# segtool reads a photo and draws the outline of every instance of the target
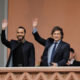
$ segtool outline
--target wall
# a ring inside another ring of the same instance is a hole
[[[77,60],[80,60],[79,52],[80,50],[80,36],[79,38],[80,32],[80,0],[9,0],[8,21],[9,21],[8,30],[8,36],[9,40],[13,38],[14,39],[16,39],[16,31],[17,27],[21,25],[25,27],[27,31],[26,38],[29,41],[33,42],[35,46],[36,54],[36,63],[37,65],[40,61],[40,58],[43,52],[44,47],[37,43],[34,39],[32,33],[32,21],[36,16],[39,20],[39,23],[38,30],[41,36],[45,38],[51,37],[50,36],[51,31],[53,27],[53,26],[58,25],[62,27],[64,31],[64,41],[69,42],[67,43],[71,44],[71,47],[75,49],[77,56],[76,55]]]

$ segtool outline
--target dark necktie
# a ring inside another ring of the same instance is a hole
[[[57,42],[55,42],[54,45],[51,56],[51,62],[53,62],[53,59],[55,54]]]

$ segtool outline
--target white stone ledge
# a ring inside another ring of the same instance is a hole
[[[80,72],[80,67],[1,67],[0,69],[0,73],[7,72]]]

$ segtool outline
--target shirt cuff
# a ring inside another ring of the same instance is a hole
[[[3,29],[1,33],[5,33],[5,29],[4,31]]]
[[[6,30],[1,30],[4,31]]]
[[[58,67],[58,63],[56,63],[57,68]]]
[[[70,63],[73,64],[74,60],[73,58]]]
[[[33,33],[36,33],[37,32],[37,28],[33,28]]]

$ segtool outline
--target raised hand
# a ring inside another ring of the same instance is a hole
[[[32,24],[33,28],[36,28],[38,25],[38,18],[36,18],[34,19]]]
[[[8,24],[7,20],[5,18],[2,22],[2,30],[5,30],[7,28]]]

